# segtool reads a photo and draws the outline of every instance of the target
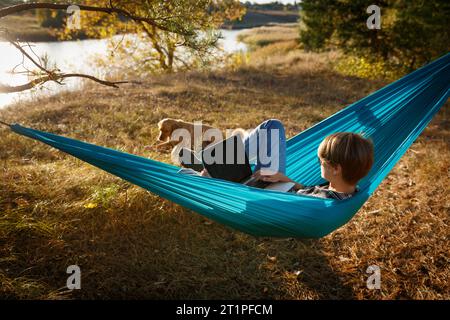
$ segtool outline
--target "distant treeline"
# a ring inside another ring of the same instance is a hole
[[[285,11],[298,11],[300,7],[300,2],[299,0],[298,4],[296,0],[293,4],[284,4],[280,2],[276,1],[270,3],[262,4],[253,3],[249,1],[245,1],[247,2],[241,2],[247,9],[258,10],[264,10]]]

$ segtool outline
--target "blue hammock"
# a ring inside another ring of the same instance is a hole
[[[287,145],[287,176],[306,185],[315,185],[324,182],[320,174],[320,168],[316,160],[316,152],[321,141],[329,134],[342,131],[363,132],[374,141],[375,160],[372,170],[359,184],[360,190],[354,197],[344,200],[325,199],[288,193],[258,189],[223,180],[178,174],[179,167],[134,155],[60,136],[23,127],[17,124],[11,125],[11,129],[17,133],[43,142],[174,202],[218,222],[254,236],[316,238],[324,236],[342,226],[353,217],[431,120],[433,116],[448,99],[450,91],[450,53],[360,100],[288,140]]]

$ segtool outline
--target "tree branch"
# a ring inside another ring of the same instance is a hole
[[[73,73],[74,74],[58,74],[51,76],[44,76],[33,80],[25,84],[17,86],[12,86],[0,84],[0,93],[13,93],[22,92],[33,88],[46,82],[50,81],[54,81],[59,83],[59,81],[67,78],[71,78],[75,77],[80,78],[85,78],[106,86],[114,87],[115,88],[119,88],[118,84],[131,83],[140,83],[136,81],[110,81],[102,80],[90,75]]]
[[[35,59],[24,49],[22,45],[10,36],[5,29],[2,36],[21,52],[23,56],[30,60],[40,71],[31,71],[25,68],[23,59],[22,65],[26,71],[25,73],[36,78],[24,84],[16,86],[11,86],[0,83],[0,93],[9,93],[26,91],[44,83],[49,81],[53,81],[61,85],[63,79],[76,77],[88,79],[103,85],[118,88],[118,84],[129,83],[131,81],[107,81],[89,75],[76,73],[62,73],[58,68],[49,69],[43,65],[39,58]],[[147,25],[151,27],[152,31],[156,29],[184,36],[192,36],[193,32],[186,29],[178,25],[170,24],[167,26],[163,23],[158,23],[156,19],[135,15],[123,9],[112,6],[114,1],[110,0],[109,7],[101,7],[76,4],[81,11],[100,12],[107,14],[116,14],[130,19],[140,24],[150,37],[160,55],[160,61],[164,69],[168,68],[164,58],[164,54],[163,50],[156,41],[154,34],[147,29]],[[25,11],[38,9],[61,10],[66,10],[72,4],[46,3],[26,3],[3,8],[0,8],[0,19],[8,15],[20,13]],[[166,23],[166,17],[162,20]]]
[[[25,57],[32,62],[35,66],[39,68],[45,76],[39,77],[25,84],[17,86],[12,86],[0,84],[0,93],[9,93],[20,92],[31,89],[37,86],[49,81],[53,81],[61,85],[62,85],[61,80],[68,78],[73,78],[75,77],[88,79],[103,85],[112,87],[119,88],[119,84],[129,83],[132,81],[108,81],[97,78],[93,76],[84,74],[76,73],[70,73],[66,74],[61,72],[58,69],[52,70],[47,69],[34,59],[25,50],[18,42],[12,40],[7,32],[3,32],[3,37],[12,45],[22,53],[23,57]],[[30,75],[32,72],[27,70],[26,73]]]
[[[11,124],[5,122],[0,120],[0,124],[11,127]]]
[[[9,42],[9,43],[19,50],[22,54],[26,57],[37,67],[41,70],[46,73],[49,73],[49,71],[42,66],[33,59],[20,45],[8,37],[3,37],[7,39]]]
[[[179,31],[175,28],[170,28],[158,23],[153,19],[146,17],[137,16],[132,14],[126,10],[114,7],[99,7],[82,5],[77,4],[81,11],[102,12],[108,14],[118,14],[131,19],[137,22],[144,22],[149,24],[162,30],[183,35],[192,35],[192,32],[180,29]],[[36,9],[66,10],[71,4],[43,3],[25,3],[4,8],[0,10],[0,18],[16,13]]]

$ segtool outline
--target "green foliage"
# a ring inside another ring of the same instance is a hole
[[[405,67],[382,59],[375,60],[374,58],[370,59],[363,57],[359,57],[352,55],[346,55],[346,56],[339,58],[333,66],[334,69],[342,74],[359,77],[360,78],[372,78],[370,79],[379,78],[384,79],[389,81],[393,81],[399,78],[407,72]]]
[[[335,2],[331,0],[302,1],[302,8],[300,12],[300,38],[306,50],[314,50],[318,51],[324,48],[328,39],[330,38],[333,33],[335,26],[331,18],[333,2]]]
[[[140,63],[136,65],[140,67],[139,74],[145,71],[154,72],[170,72],[178,68],[187,68],[204,59],[207,60],[212,48],[217,44],[218,36],[211,31],[220,27],[225,19],[232,20],[238,18],[244,13],[244,9],[237,0],[171,0],[167,1],[153,0],[126,0],[113,2],[116,8],[124,9],[132,15],[151,19],[157,25],[144,22],[137,23],[125,17],[94,12],[81,12],[81,30],[91,37],[108,38],[118,34],[132,33],[137,34],[140,39],[140,45],[124,47],[124,43],[120,43],[119,46],[112,46],[111,57],[123,53],[123,59],[129,58],[133,51],[138,53]],[[88,5],[109,7],[110,0],[86,0],[79,2]],[[73,30],[65,30],[64,37],[71,37]]]
[[[386,65],[391,64],[399,64],[405,67],[407,71],[414,69],[449,51],[450,25],[448,17],[450,13],[450,3],[445,0],[384,0],[376,3],[381,9],[381,30],[371,30],[367,28],[366,22],[370,15],[365,11],[369,5],[374,4],[372,0],[342,0],[338,1],[322,0],[305,0],[302,2],[300,36],[306,49],[316,51],[336,47],[347,53],[360,57],[364,57],[371,63],[379,62],[384,60]]]
[[[398,1],[396,8],[397,10],[397,20],[392,29],[393,41],[395,44],[392,49],[401,53],[407,60],[410,64],[410,67],[414,67],[423,63],[431,60],[449,51],[450,47],[450,22],[449,18],[450,12],[450,2],[445,0],[419,1]]]
[[[64,25],[64,21],[66,14],[66,13],[62,11],[40,10],[36,10],[36,15],[41,26],[45,28],[62,28]]]

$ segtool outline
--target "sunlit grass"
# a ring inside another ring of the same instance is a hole
[[[295,25],[290,24],[286,25],[281,25],[270,27],[263,27],[257,28],[242,32],[238,37],[239,40],[244,42],[249,45],[251,49],[258,49],[256,48],[267,46],[275,43],[289,41],[294,41],[298,40],[298,31]]]

